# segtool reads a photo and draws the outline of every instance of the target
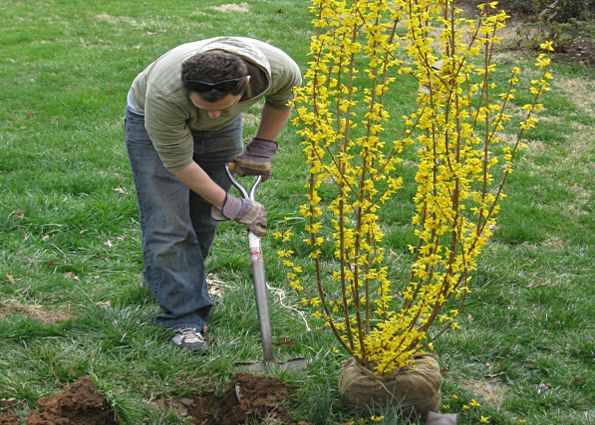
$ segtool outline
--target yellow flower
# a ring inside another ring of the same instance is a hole
[[[512,114],[508,113],[525,73],[517,66],[512,67],[508,81],[497,83],[495,63],[482,60],[503,40],[499,33],[509,16],[496,8],[496,1],[482,4],[478,21],[462,18],[453,2],[432,2],[312,0],[313,26],[308,63],[302,87],[295,90],[293,106],[305,156],[307,175],[305,203],[298,208],[304,224],[295,221],[297,238],[308,259],[314,266],[314,279],[301,279],[301,269],[293,263],[294,251],[286,247],[278,251],[291,286],[307,291],[306,303],[312,307],[351,355],[376,365],[376,373],[382,375],[410,363],[413,355],[433,345],[426,332],[433,322],[443,330],[457,331],[459,310],[442,311],[443,306],[452,305],[470,293],[470,279],[477,266],[478,257],[494,231],[503,193],[500,186],[512,171],[519,142],[506,148],[501,134],[510,130]],[[403,185],[400,166],[406,159],[406,145],[416,146],[414,213],[409,221],[414,242],[408,245],[409,252],[402,257],[410,271],[410,282],[391,282],[387,266],[387,244],[384,240],[386,209]],[[549,90],[551,59],[545,52],[538,55],[536,63],[543,76],[530,82],[529,90],[533,97],[526,105],[518,134],[536,127],[541,106],[537,99]],[[409,97],[417,105],[398,116],[391,116],[391,99]],[[407,84],[394,84],[412,78],[425,90],[408,91]],[[291,231],[274,232],[285,244],[292,239]],[[398,296],[405,301],[402,309],[390,310]],[[547,52],[554,50],[552,41],[540,46]],[[464,409],[480,405],[473,399]],[[314,299],[312,293],[325,294]]]
[[[473,399],[469,403],[471,407],[479,407],[480,405],[480,403]]]
[[[553,42],[554,41],[547,41],[545,42],[540,44],[540,48],[543,50],[550,51],[554,51]]]
[[[488,416],[481,416],[480,419],[480,423],[483,424],[490,424],[491,422],[490,417]]]
[[[384,416],[380,415],[382,416],[370,416],[372,417],[370,419],[374,422],[379,422],[383,420],[384,418]]]
[[[550,58],[545,56],[546,55],[541,55],[537,58],[536,65],[539,68],[544,68],[550,65],[551,64],[551,60]]]

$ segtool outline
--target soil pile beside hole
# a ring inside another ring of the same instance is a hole
[[[108,402],[98,391],[90,379],[82,379],[65,388],[62,392],[54,396],[40,399],[38,411],[31,414],[25,424],[29,425],[116,425],[120,423],[115,413]]]
[[[7,414],[1,415],[0,413],[0,425],[19,425],[19,420],[17,416],[12,414]]]
[[[260,423],[271,423],[289,425],[310,425],[305,421],[296,422],[291,419],[283,404],[287,396],[292,392],[292,388],[286,383],[273,377],[267,377],[240,373],[234,376],[232,384],[226,389],[222,395],[217,396],[214,391],[208,390],[195,397],[187,412],[188,416],[193,417],[193,424],[210,425],[242,425],[256,421]]]

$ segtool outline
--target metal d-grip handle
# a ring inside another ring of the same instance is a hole
[[[255,197],[257,189],[262,181],[262,176],[258,175],[249,192],[244,188],[234,176],[232,172],[230,171],[228,166],[226,164],[225,169],[230,180],[235,188],[241,193],[243,198],[251,200],[256,201]]]

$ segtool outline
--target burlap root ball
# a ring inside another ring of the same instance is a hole
[[[387,406],[398,406],[402,408],[404,416],[409,416],[415,413],[425,417],[429,411],[437,411],[440,407],[442,378],[438,361],[432,356],[425,355],[415,357],[412,364],[402,369],[397,370],[385,377],[378,377],[371,371],[356,363],[354,359],[348,360],[343,368],[339,383],[339,391],[344,400],[358,408],[370,409],[374,407]]]

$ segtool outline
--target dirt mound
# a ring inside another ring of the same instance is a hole
[[[38,411],[31,413],[26,423],[28,425],[116,425],[120,423],[115,413],[108,402],[98,391],[90,379],[83,379],[73,383],[57,395],[40,399]]]
[[[19,420],[17,416],[12,414],[3,414],[5,415],[0,415],[0,425],[19,425]]]
[[[240,373],[234,376],[231,384],[227,386],[221,395],[216,394],[215,390],[207,390],[195,397],[157,402],[160,406],[175,410],[183,416],[192,418],[192,424],[209,425],[244,425],[248,423],[272,423],[280,425],[312,425],[304,421],[294,421],[286,410],[287,399],[294,390],[290,385],[276,378]],[[119,425],[120,421],[107,400],[99,392],[90,379],[82,379],[72,384],[56,395],[39,399],[39,410],[30,414],[25,425]],[[0,425],[18,425],[18,418],[11,414],[0,414]]]
[[[289,425],[310,425],[306,422],[292,420],[285,407],[286,399],[293,390],[287,383],[273,377],[268,377],[239,373],[234,376],[232,382],[221,395],[217,395],[214,390],[207,390],[194,397],[166,402],[167,407],[177,410],[180,414],[193,418],[193,424],[210,425],[242,425],[256,421],[260,423],[271,423]]]

